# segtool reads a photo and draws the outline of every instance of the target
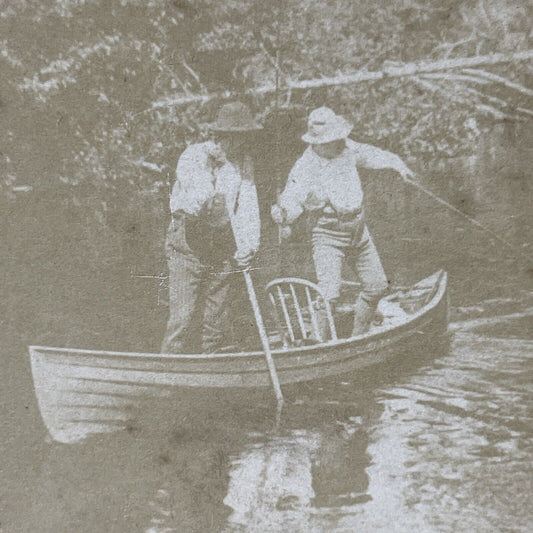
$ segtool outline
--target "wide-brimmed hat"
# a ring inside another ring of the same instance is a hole
[[[330,108],[325,107],[321,107],[311,112],[308,119],[308,131],[302,137],[303,141],[310,144],[323,144],[338,140],[347,138],[354,126],[341,116],[335,114]]]
[[[240,102],[234,102],[223,105],[220,109],[217,115],[215,122],[211,125],[211,129],[216,132],[241,132],[262,130],[262,126],[254,120],[253,116],[248,106]]]

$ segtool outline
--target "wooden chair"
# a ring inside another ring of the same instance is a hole
[[[273,309],[273,317],[283,344],[284,348],[315,342],[326,342],[330,340],[337,340],[337,334],[330,304],[324,297],[318,285],[306,280],[297,278],[281,278],[271,281],[266,287],[266,292]],[[326,327],[320,327],[320,322],[324,320],[324,315],[321,310],[325,311]]]

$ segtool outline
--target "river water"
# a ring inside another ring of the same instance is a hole
[[[275,429],[270,396],[248,395],[236,402],[210,398],[196,409],[168,403],[149,406],[144,418],[150,423],[138,430],[91,438],[74,446],[49,442],[36,405],[26,351],[39,331],[39,342],[128,347],[142,335],[160,337],[162,313],[135,310],[135,297],[144,280],[121,298],[109,296],[109,282],[87,277],[78,296],[49,245],[40,248],[45,237],[29,238],[28,231],[38,232],[38,217],[7,226],[3,254],[5,282],[2,306],[1,451],[0,532],[279,532],[532,532],[533,414],[533,290],[531,266],[516,256],[531,250],[530,175],[512,179],[501,175],[498,187],[467,178],[462,184],[469,214],[505,237],[519,252],[511,251],[415,191],[398,188],[384,207],[378,200],[384,184],[367,186],[371,225],[386,268],[398,282],[414,281],[442,266],[450,273],[451,341],[446,349],[401,359],[355,376],[343,377],[319,386],[309,384],[290,391],[279,426]],[[431,188],[449,199],[457,186],[457,176],[434,178]],[[27,215],[24,199],[11,202],[10,216]],[[131,337],[131,324],[137,324],[141,332]],[[129,310],[129,325],[123,312]]]

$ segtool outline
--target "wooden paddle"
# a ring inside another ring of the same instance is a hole
[[[250,272],[249,269],[244,269],[243,272],[250,301],[253,309],[255,320],[261,340],[263,349],[278,405],[278,414],[284,401],[277,373],[271,352],[269,340],[265,329],[262,317]]]

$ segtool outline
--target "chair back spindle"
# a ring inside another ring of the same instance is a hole
[[[266,289],[272,308],[275,323],[284,346],[296,346],[312,339],[319,342],[326,342],[338,339],[330,304],[324,297],[319,287],[314,283],[298,278],[280,278],[269,283]]]

